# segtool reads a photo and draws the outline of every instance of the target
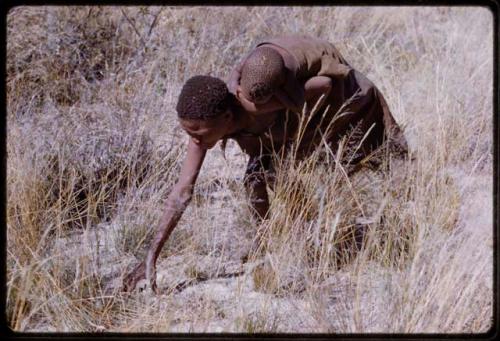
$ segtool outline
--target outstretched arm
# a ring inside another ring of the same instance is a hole
[[[158,229],[150,246],[145,261],[139,265],[136,269],[126,277],[124,282],[125,290],[132,290],[136,287],[137,282],[146,277],[154,291],[156,287],[155,279],[156,275],[156,261],[163,246],[174,229],[191,199],[193,191],[194,185],[206,154],[206,149],[200,148],[191,138],[188,145],[186,157],[182,166],[179,179],[166,200],[166,207]]]

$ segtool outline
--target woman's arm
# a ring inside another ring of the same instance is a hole
[[[138,281],[146,277],[153,290],[156,290],[156,261],[163,246],[174,229],[191,199],[196,180],[207,150],[200,147],[190,139],[187,150],[187,154],[181,169],[179,179],[166,200],[166,207],[158,229],[150,246],[145,260],[125,278],[124,283],[125,290],[133,290]]]

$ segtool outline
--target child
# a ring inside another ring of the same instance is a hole
[[[314,38],[287,37],[258,44],[256,58],[250,54],[232,74],[229,83],[230,92],[223,80],[208,76],[195,76],[188,80],[183,87],[176,107],[180,124],[190,137],[185,158],[178,181],[167,198],[165,211],[145,260],[136,267],[124,280],[124,290],[132,290],[140,279],[147,278],[154,291],[156,287],[155,278],[156,260],[162,248],[191,199],[195,182],[207,151],[219,141],[232,137],[249,157],[244,183],[257,216],[265,219],[269,206],[266,188],[266,174],[272,172],[271,153],[289,150],[290,142],[295,141],[302,118],[300,111],[290,115],[286,109],[297,111],[304,103],[313,104],[322,94],[326,93],[321,109],[314,112],[305,125],[297,149],[299,158],[308,154],[325,140],[334,151],[343,137],[353,135],[358,146],[349,161],[354,164],[371,155],[386,142],[402,155],[406,152],[406,143],[382,96],[369,80],[350,67],[331,44]]]
[[[308,123],[316,128],[322,120],[322,130],[328,130],[327,137],[330,141],[338,140],[348,132],[362,136],[369,131],[364,141],[350,141],[352,145],[361,142],[359,153],[350,161],[354,164],[369,154],[386,139],[391,150],[400,154],[407,153],[407,145],[402,132],[396,123],[380,91],[364,76],[350,66],[334,46],[326,41],[308,36],[290,35],[267,40],[258,44],[231,73],[228,84],[231,92],[236,95],[245,110],[257,116],[283,109],[288,109],[295,112],[301,112],[305,102],[308,113],[322,95],[324,96],[319,108]],[[322,137],[311,130],[308,136],[304,136],[305,144]],[[335,117],[335,124],[329,129],[325,129]]]

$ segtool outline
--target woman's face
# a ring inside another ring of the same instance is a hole
[[[202,120],[204,119],[180,119],[180,123],[182,127],[193,140],[196,144],[205,149],[210,149],[221,139],[230,132],[232,113],[229,111],[210,119]]]

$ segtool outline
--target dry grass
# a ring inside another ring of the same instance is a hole
[[[8,252],[7,315],[11,329],[23,331],[270,332],[442,332],[486,332],[491,325],[492,301],[492,16],[485,8],[241,7],[207,8],[187,7],[15,7],[8,14],[7,59],[8,156],[7,163],[7,232]],[[256,41],[279,32],[303,32],[333,41],[351,64],[368,76],[384,93],[397,121],[403,125],[416,160],[407,163],[388,159],[386,172],[365,170],[349,178],[337,164],[340,156],[323,149],[299,163],[292,156],[275,159],[278,171],[272,196],[271,218],[256,227],[240,182],[246,158],[234,143],[229,142],[225,159],[217,148],[209,153],[192,201],[161,255],[158,266],[159,296],[146,291],[124,295],[119,289],[122,274],[147,252],[145,248],[160,217],[164,199],[175,182],[187,139],[175,122],[175,100],[184,81],[195,74],[210,74],[225,78],[233,65]]]

